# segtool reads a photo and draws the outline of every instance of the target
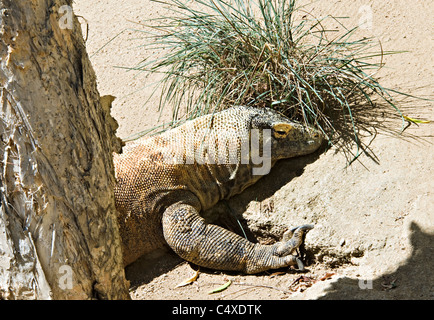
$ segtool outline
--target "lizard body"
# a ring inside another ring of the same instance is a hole
[[[125,266],[132,263],[140,256],[167,244],[182,258],[205,267],[224,270],[237,270],[250,273],[296,264],[298,259],[291,254],[302,242],[303,234],[311,228],[307,225],[291,231],[291,239],[271,245],[255,244],[221,227],[206,223],[199,213],[213,206],[219,201],[239,193],[260,179],[280,159],[298,156],[314,152],[321,144],[323,137],[319,131],[295,123],[271,109],[240,106],[194,119],[176,128],[152,137],[142,138],[125,146],[122,154],[114,154],[117,183],[115,190],[115,200],[119,215],[119,222]]]

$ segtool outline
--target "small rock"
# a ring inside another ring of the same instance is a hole
[[[345,244],[345,239],[342,238],[339,242],[340,247],[341,246],[344,246]]]

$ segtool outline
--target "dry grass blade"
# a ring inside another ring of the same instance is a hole
[[[176,288],[183,287],[188,285],[191,284],[196,281],[199,275],[199,267],[198,270],[196,270],[193,276],[187,279],[186,279],[180,283],[176,286],[174,287]]]

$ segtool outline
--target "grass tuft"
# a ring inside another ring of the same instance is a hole
[[[170,16],[149,20],[144,31],[149,38],[147,48],[163,52],[162,56],[156,59],[148,58],[135,69],[162,74],[160,108],[169,105],[173,107],[173,119],[180,119],[182,107],[188,119],[237,105],[269,107],[279,111],[290,118],[316,127],[323,131],[331,142],[333,136],[350,136],[353,143],[358,146],[353,160],[357,158],[362,144],[359,138],[355,119],[369,109],[375,108],[378,99],[392,108],[393,112],[402,119],[404,126],[404,119],[391,94],[397,91],[385,88],[374,78],[375,74],[383,65],[383,56],[398,52],[384,52],[380,43],[372,38],[353,39],[357,28],[347,29],[341,22],[342,18],[329,16],[319,19],[313,17],[293,0],[199,0],[187,2],[180,0],[163,0],[158,2],[163,3],[171,12]],[[344,29],[344,33],[324,27],[328,19],[339,23]],[[294,16],[301,16],[296,22]]]

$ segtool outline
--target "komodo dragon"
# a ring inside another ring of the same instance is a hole
[[[291,254],[301,245],[305,233],[313,226],[307,225],[292,229],[286,236],[286,241],[268,245],[255,244],[221,227],[206,223],[200,215],[201,211],[212,207],[219,201],[239,193],[262,177],[267,171],[260,172],[267,160],[267,147],[271,151],[270,168],[279,159],[294,157],[311,153],[318,149],[324,137],[319,131],[295,123],[275,111],[265,108],[233,107],[220,112],[199,117],[180,126],[155,136],[140,139],[126,145],[122,154],[114,154],[114,160],[116,177],[115,200],[118,211],[124,264],[129,265],[141,256],[167,244],[182,258],[198,265],[218,270],[234,270],[251,273],[293,265],[303,266],[298,257]],[[256,145],[253,137],[255,131],[257,140]]]

